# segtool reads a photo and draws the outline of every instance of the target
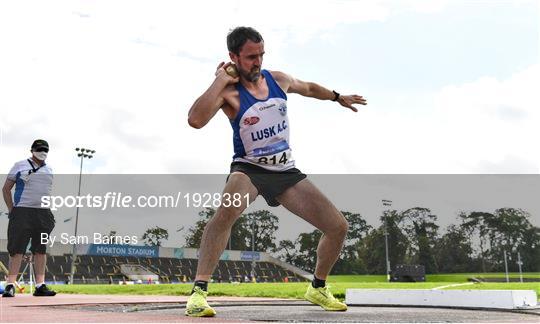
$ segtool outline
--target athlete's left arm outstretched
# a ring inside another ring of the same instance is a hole
[[[352,110],[352,111],[357,112],[357,108],[352,105],[355,104],[367,105],[367,100],[362,96],[354,94],[355,95],[341,95],[318,84],[313,82],[307,82],[296,79],[286,73],[275,71],[271,71],[272,75],[285,92],[290,93],[296,93],[306,97],[310,97],[322,100],[331,100],[336,101],[341,105]]]

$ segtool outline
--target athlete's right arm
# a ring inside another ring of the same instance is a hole
[[[15,184],[15,181],[14,181],[7,179],[6,180],[2,189],[3,197],[4,200],[8,210],[10,213],[13,207],[13,202],[11,192],[11,190]]]
[[[189,125],[197,129],[205,126],[214,116],[220,108],[224,105],[225,101],[223,94],[229,84],[235,83],[239,81],[239,78],[234,78],[227,74],[225,70],[230,63],[226,64],[223,62],[218,65],[216,73],[216,77],[214,81],[210,86],[194,103],[190,109],[188,115],[188,121]]]

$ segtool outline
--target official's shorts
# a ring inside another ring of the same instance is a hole
[[[286,190],[307,177],[307,176],[298,169],[294,168],[283,171],[271,171],[248,163],[240,162],[233,162],[230,169],[230,173],[239,172],[246,174],[258,191],[259,195],[263,196],[269,206],[275,207],[281,204],[275,199]]]
[[[21,207],[14,207],[9,214],[8,233],[8,244],[7,248],[10,255],[21,254],[26,254],[28,243],[31,241],[30,251],[34,254],[42,254],[46,253],[46,244],[41,243],[42,233],[46,233],[48,238],[55,225],[54,214],[48,209]]]

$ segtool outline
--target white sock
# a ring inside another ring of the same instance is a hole
[[[43,283],[42,281],[42,283],[38,283],[36,284],[36,288],[38,288],[45,283]]]

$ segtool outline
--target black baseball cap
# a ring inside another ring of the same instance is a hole
[[[46,148],[49,149],[49,145],[47,141],[40,139],[38,139],[34,141],[31,147],[32,151],[34,149],[42,148]]]

